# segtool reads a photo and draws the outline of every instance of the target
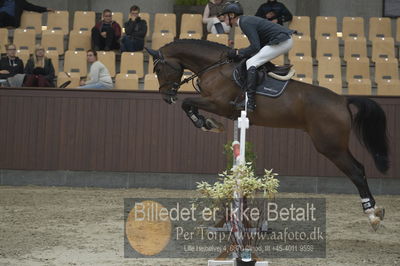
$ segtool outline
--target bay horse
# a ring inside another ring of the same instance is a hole
[[[385,173],[389,169],[387,130],[385,113],[377,103],[365,97],[345,97],[337,94],[328,89],[294,80],[290,80],[284,93],[277,98],[273,98],[256,95],[256,110],[248,115],[250,124],[267,127],[300,129],[308,133],[317,151],[334,163],[344,174],[350,178],[359,191],[364,212],[368,215],[372,228],[376,230],[384,216],[384,208],[377,207],[368,185],[363,165],[355,159],[349,149],[349,138],[353,127],[358,138],[364,145],[372,156],[379,172]],[[182,108],[196,127],[207,131],[222,132],[222,124],[212,119],[207,119],[199,113],[199,109],[231,119],[236,119],[240,112],[235,109],[231,102],[242,93],[232,77],[232,73],[238,63],[227,61],[227,54],[230,48],[224,45],[203,40],[183,39],[169,43],[158,50],[147,49],[154,61],[154,69],[160,85],[159,90],[164,100],[169,104],[174,103],[177,99],[177,95],[184,69],[189,69],[199,77],[198,86],[200,90],[201,97],[190,97],[183,100]],[[357,114],[352,114],[351,105],[355,106],[358,110]]]

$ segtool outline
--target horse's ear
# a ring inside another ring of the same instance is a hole
[[[159,57],[159,52],[155,50],[149,48],[145,48],[148,53],[154,58],[152,59],[158,59]]]

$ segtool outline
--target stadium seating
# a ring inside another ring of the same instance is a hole
[[[155,14],[154,25],[154,33],[169,33],[173,35],[174,38],[176,35],[176,15],[172,13],[157,13]]]
[[[360,37],[365,37],[364,28],[364,18],[360,17],[344,17],[343,19],[342,30],[343,38],[345,39],[351,37],[349,38]]]
[[[303,57],[302,59],[298,58],[294,59],[291,60],[291,64],[293,64],[293,66],[296,72],[294,79],[300,81],[311,84],[313,83],[313,67],[312,58],[310,57]]]
[[[346,61],[352,58],[366,58],[367,56],[367,47],[366,38],[364,37],[354,37],[352,38],[346,38],[344,41],[344,61]]]
[[[310,57],[310,59],[312,55],[311,52],[311,41],[310,37],[306,36],[294,36],[293,39],[293,46],[288,55],[290,61],[294,60],[298,58]]]
[[[394,58],[389,58],[391,59],[378,59],[375,64],[375,81],[378,85],[384,83],[393,83],[393,81],[397,81],[399,80],[398,65],[398,60]]]
[[[82,51],[67,51],[65,52],[64,61],[64,72],[71,73],[77,73],[82,77],[86,76],[87,74],[87,65],[86,52]]]
[[[25,50],[29,51],[30,54],[33,54],[35,48],[36,38],[36,34],[35,30],[29,29],[19,29],[21,28],[14,30],[14,41],[13,41],[17,48],[17,50]]]
[[[55,76],[57,76],[59,71],[59,54],[56,50],[52,50],[48,51],[48,49],[45,54],[46,57],[50,58],[54,67],[55,72]]]
[[[180,35],[185,34],[196,34],[200,35],[200,39],[202,37],[203,33],[202,15],[198,14],[183,14],[182,17],[181,24]]]
[[[27,11],[23,11],[21,18],[21,23],[20,28],[23,29],[28,29],[35,30],[36,34],[41,34],[42,30],[42,14],[37,12]]]
[[[372,17],[369,20],[369,40],[374,40],[375,38],[392,37],[392,31],[390,18]]]
[[[347,61],[347,74],[346,76],[348,84],[348,94],[355,95],[371,95],[372,91],[371,90],[371,82],[370,77],[369,60],[366,58],[355,59],[353,58]]]
[[[390,82],[386,82],[378,84],[377,95],[386,96],[400,96],[400,81],[396,80],[391,80]]]
[[[66,36],[69,32],[69,12],[67,11],[56,11],[54,12],[49,12],[47,15],[47,30],[61,30]]]
[[[211,34],[211,33],[207,35],[207,40],[210,41],[218,43],[229,46],[228,41],[228,35],[226,34]]]
[[[118,23],[119,24],[122,29],[124,25],[123,22],[124,24],[123,14],[122,12],[112,12],[112,19]]]
[[[137,74],[128,74],[118,73],[115,80],[115,89],[124,90],[138,90],[139,88],[139,78]]]
[[[145,77],[144,85],[144,89],[146,90],[157,91],[159,90],[159,83],[156,74],[147,74]]]
[[[321,57],[318,63],[318,81],[320,86],[328,88],[333,91],[339,94],[342,94],[342,82],[341,67],[340,58],[336,57],[330,57],[332,58],[325,57]]]
[[[123,52],[121,56],[120,69],[120,73],[123,74],[136,74],[139,78],[143,78],[144,76],[144,65],[143,67],[144,56],[142,52]],[[152,63],[152,58],[149,58],[149,62],[151,61]]]
[[[90,49],[91,47],[91,33],[90,31],[72,30],[70,33],[69,37],[69,41],[68,50],[73,51],[86,51]]]
[[[386,59],[395,58],[395,52],[394,39],[390,37],[387,37],[383,38],[377,38],[373,39],[372,44],[372,56],[371,58],[373,62],[376,62],[379,58]]]
[[[235,34],[234,41],[234,48],[239,49],[244,48],[249,46],[249,41],[246,35],[242,34]]]
[[[29,50],[18,50],[17,48],[16,55],[17,56],[23,61],[24,65],[25,66],[30,57],[30,53]]]
[[[337,36],[337,18],[335,17],[328,17],[318,16],[316,17],[315,30],[315,39],[317,39],[317,41],[320,36],[326,37],[328,36],[332,37]]]
[[[332,37],[327,36],[329,37],[320,37],[317,41],[317,47],[316,58],[318,61],[322,58],[326,57],[330,58],[334,57],[339,58],[339,42],[337,37],[336,36]]]
[[[181,33],[179,37],[179,39],[201,39],[201,35],[196,33]]]
[[[42,32],[41,44],[45,50],[53,51],[57,51],[59,55],[63,55],[65,50],[64,47],[64,35],[63,31],[59,30],[46,30]]]
[[[173,35],[170,33],[164,33],[154,32],[152,36],[152,49],[158,50],[158,49],[171,42],[174,40],[174,35]]]
[[[0,53],[6,53],[6,49],[5,45],[9,43],[8,40],[8,30],[5,28],[0,28]]]
[[[73,30],[78,31],[89,31],[89,33],[94,26],[95,24],[95,12],[93,11],[75,11],[74,15]]]
[[[57,87],[59,87],[63,84],[68,81],[72,81],[71,82],[67,87],[68,88],[77,88],[80,84],[79,85],[80,79],[80,74],[78,73],[71,73],[61,72],[58,74],[57,81]]]
[[[310,17],[308,16],[293,16],[293,18],[289,25],[289,28],[297,31],[299,35],[306,36],[311,36],[310,31]]]

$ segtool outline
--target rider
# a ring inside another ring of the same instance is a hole
[[[248,97],[248,104],[247,108],[251,113],[255,108],[255,97],[257,77],[257,68],[282,54],[287,53],[291,48],[293,44],[291,36],[294,32],[280,25],[256,16],[243,16],[243,9],[241,5],[238,1],[226,2],[222,13],[228,15],[230,26],[239,26],[244,34],[247,36],[250,43],[249,47],[237,50],[238,49],[233,49],[228,52],[228,58],[232,59],[235,61],[244,58],[250,58],[246,60],[247,75],[246,89]],[[238,108],[244,108],[244,102],[237,104]]]

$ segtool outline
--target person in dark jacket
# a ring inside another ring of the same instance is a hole
[[[135,5],[130,8],[130,17],[128,21],[124,23],[125,31],[125,35],[122,39],[121,44],[121,48],[122,52],[132,52],[139,51],[143,50],[144,46],[145,37],[147,33],[147,24],[145,20],[141,19],[139,15],[141,9]]]
[[[267,19],[270,21],[277,23],[281,25],[285,22],[291,21],[293,16],[292,16],[291,12],[287,9],[285,5],[281,3],[276,0],[268,0],[268,1],[260,6],[257,11],[255,15],[262,18]]]
[[[0,79],[7,79],[16,75],[17,74],[23,74],[24,72],[24,68],[22,60],[17,57],[16,54],[16,46],[13,44],[8,44],[10,45],[6,45],[6,49],[7,55],[0,60]]]
[[[52,12],[55,10],[48,8],[34,5],[30,3],[25,0],[0,0],[0,27],[13,27],[17,28],[20,26],[21,16],[24,10],[37,12],[41,13],[48,12]]]
[[[243,9],[238,1],[227,2],[224,8],[223,13],[228,15],[231,25],[239,26],[250,42],[250,46],[239,50],[233,49],[229,51],[228,56],[230,59],[237,60],[243,58],[250,58],[246,60],[247,76],[247,85],[246,89],[248,98],[247,110],[251,112],[256,108],[255,99],[257,71],[258,67],[283,54],[288,52],[294,43],[291,37],[293,31],[273,22],[254,16],[243,16]],[[243,108],[245,104],[241,103],[237,107]]]
[[[55,71],[51,59],[44,56],[45,52],[43,47],[39,46],[36,46],[35,52],[33,56],[29,59],[25,68],[25,73],[26,75],[23,87],[54,87],[54,83]]]
[[[103,12],[103,19],[97,23],[92,29],[92,45],[94,50],[97,51],[101,50],[108,51],[116,49],[119,49],[119,42],[121,35],[121,26],[117,22],[112,20],[112,11],[106,8]]]

